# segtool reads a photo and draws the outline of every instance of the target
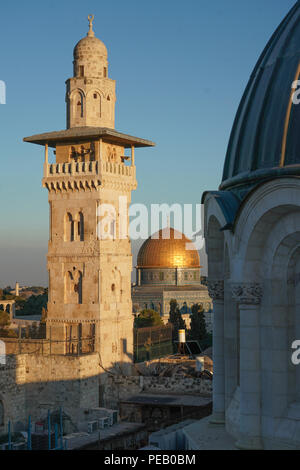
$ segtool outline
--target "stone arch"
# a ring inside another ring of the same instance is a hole
[[[221,226],[217,218],[212,214],[209,219],[207,229],[206,248],[208,259],[208,279],[223,279],[224,265],[224,235],[221,231]]]
[[[79,211],[74,218],[74,222],[73,220],[74,226],[74,240],[79,241],[84,241],[84,215],[82,211]]]
[[[238,262],[233,263],[239,272],[237,276],[239,278],[245,262],[247,250],[260,246],[263,238],[270,234],[270,227],[281,217],[293,208],[296,212],[298,207],[300,184],[299,179],[292,178],[287,178],[277,179],[263,184],[246,198],[239,210],[238,216],[235,222],[234,231],[234,242],[231,250],[233,257],[238,253],[239,258]]]
[[[68,211],[65,215],[64,228],[64,237],[65,241],[74,241],[75,237],[75,222],[71,213],[69,212]]]
[[[78,88],[78,89],[72,91],[71,95],[70,93],[70,98],[72,114],[71,119],[75,118],[76,119],[80,119],[84,117],[85,113],[85,101],[86,99],[84,91]]]
[[[82,304],[82,280],[83,276],[81,271],[73,267],[73,271],[70,270],[65,273],[65,304]]]
[[[208,195],[205,200],[205,231],[206,249],[208,260],[208,289],[210,297],[213,299],[213,335],[215,339],[213,343],[214,372],[213,391],[213,411],[212,422],[221,423],[225,423],[225,367],[224,344],[224,268],[225,232],[220,229],[226,225],[225,219],[218,205],[212,196]]]
[[[251,347],[251,356],[255,358],[255,385],[257,396],[261,404],[252,418],[256,417],[257,426],[261,426],[261,431],[255,431],[264,437],[264,429],[272,429],[274,443],[277,436],[283,435],[292,442],[293,436],[287,436],[284,428],[288,419],[292,430],[291,420],[298,419],[300,407],[300,373],[291,362],[291,345],[294,339],[300,339],[300,319],[297,314],[300,304],[294,282],[300,272],[300,182],[294,178],[283,178],[284,179],[269,182],[262,185],[248,197],[239,213],[235,227],[234,244],[234,267],[233,280],[249,286],[259,285],[262,296],[260,302],[255,306],[250,294],[249,308],[245,305],[240,306],[244,312],[244,329],[249,327],[245,324],[251,313],[253,322],[255,310],[255,324],[257,341]],[[241,390],[243,398],[252,404],[245,382]],[[248,333],[244,338],[247,344],[252,344],[253,335],[251,341]],[[246,365],[245,345],[243,351],[243,369]],[[244,405],[242,416],[243,421],[246,417]],[[263,437],[264,446],[270,445]],[[251,388],[255,387],[252,380]]]
[[[266,274],[269,278],[272,274],[270,261],[274,255],[278,245],[278,241],[282,239],[283,234],[288,235],[286,223],[293,232],[294,220],[300,212],[300,207],[289,204],[282,204],[271,208],[267,208],[266,212],[259,218],[251,232],[247,234],[248,236],[247,245],[245,239],[243,242],[244,248],[241,259],[242,263],[242,277],[247,281],[251,280],[256,281],[262,281],[266,278]]]

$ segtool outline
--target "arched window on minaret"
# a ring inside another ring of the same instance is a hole
[[[74,116],[77,118],[82,118],[84,114],[84,105],[83,94],[79,91],[75,93],[73,97],[73,108]]]
[[[101,117],[101,104],[102,106],[101,99],[101,95],[97,92],[96,91],[92,93],[92,105],[93,115],[96,117]]]
[[[75,277],[75,279],[74,290],[77,295],[77,302],[78,304],[82,304],[82,275],[81,271],[77,271]]]
[[[73,298],[73,284],[74,280],[73,277],[72,272],[68,271],[65,276],[65,291],[64,300],[66,304],[73,303],[74,303]]]
[[[79,212],[77,223],[78,235],[78,240],[80,241],[84,241],[84,217],[82,212]]]
[[[82,304],[82,272],[78,270],[74,266],[73,271],[68,271],[65,276],[65,304]]]
[[[65,230],[64,237],[65,241],[74,241],[74,221],[72,216],[71,213],[68,212],[65,217]]]

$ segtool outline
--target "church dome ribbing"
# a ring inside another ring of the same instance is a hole
[[[300,105],[294,104],[292,83],[300,79],[300,1],[296,3],[274,33],[260,57],[252,73],[237,112],[229,141],[225,162],[222,181],[220,190],[232,189],[241,195],[260,182],[277,177],[289,175],[300,175]]]

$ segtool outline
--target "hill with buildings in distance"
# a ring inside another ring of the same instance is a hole
[[[38,315],[42,315],[42,310],[47,308],[48,294],[48,289],[43,287],[38,286],[24,287],[19,287],[18,295],[16,295],[16,289],[13,289],[9,286],[6,287],[0,290],[0,300],[15,300],[16,310],[16,316]]]

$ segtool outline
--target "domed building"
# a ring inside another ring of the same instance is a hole
[[[300,340],[300,296],[298,287],[300,276],[300,129],[299,83],[300,73],[300,4],[298,0],[274,33],[255,66],[239,106],[230,137],[224,168],[223,177],[219,190],[204,193],[202,201],[205,206],[205,235],[208,260],[208,288],[214,304],[213,347],[214,372],[213,391],[213,415],[210,421],[223,426],[236,441],[236,446],[245,449],[300,449],[300,368],[292,357],[294,340]]]
[[[211,301],[206,287],[201,284],[201,270],[199,254],[194,244],[182,233],[172,228],[167,227],[158,231],[147,239],[140,248],[137,259],[136,274],[136,285],[132,290],[133,307],[136,312],[145,308],[152,308],[160,313],[165,323],[169,319],[170,299],[176,299],[188,327],[190,323],[190,309],[193,304],[198,303],[202,305],[206,313],[207,327],[211,331]]]

